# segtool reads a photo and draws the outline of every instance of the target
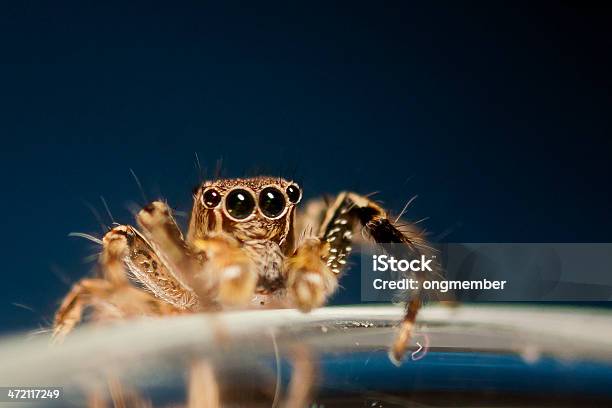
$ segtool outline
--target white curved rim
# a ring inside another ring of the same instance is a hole
[[[51,345],[48,335],[27,339],[23,335],[7,337],[0,344],[0,383],[25,385],[29,384],[44,385],[58,378],[69,380],[88,370],[98,370],[111,362],[119,361],[128,365],[187,350],[197,350],[214,355],[227,350],[228,340],[247,344],[249,354],[270,353],[273,336],[281,347],[300,341],[319,347],[350,351],[371,347],[381,348],[390,343],[394,332],[393,324],[402,316],[402,308],[393,306],[355,306],[351,307],[327,307],[306,314],[293,310],[262,310],[227,312],[212,315],[202,314],[154,319],[145,319],[97,327],[84,326],[71,334],[61,346]],[[550,354],[563,359],[590,359],[612,363],[612,313],[598,309],[584,308],[511,306],[499,305],[464,306],[452,308],[437,305],[423,308],[418,319],[417,336],[425,332],[431,339],[431,347],[503,351],[531,355],[535,352]],[[336,328],[344,323],[348,326],[342,330]]]

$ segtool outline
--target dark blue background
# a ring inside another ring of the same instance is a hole
[[[198,180],[193,152],[210,171],[221,156],[228,176],[236,176],[258,167],[264,172],[293,176],[304,185],[307,197],[348,188],[366,193],[380,189],[379,198],[397,212],[414,193],[419,195],[407,218],[432,217],[425,224],[434,237],[441,234],[455,242],[508,241],[610,242],[612,227],[610,210],[611,60],[610,11],[599,7],[561,3],[457,3],[431,5],[399,2],[269,4],[210,3],[89,5],[75,3],[22,1],[0,6],[0,115],[2,194],[2,280],[0,296],[0,331],[34,327],[51,316],[69,283],[87,274],[94,265],[83,260],[98,250],[87,241],[66,237],[70,231],[102,233],[86,202],[98,209],[108,225],[99,196],[104,195],[117,222],[131,222],[128,204],[143,201],[128,169],[135,169],[149,199],[163,196],[179,210],[189,211],[192,188]],[[358,279],[347,278],[336,302],[359,301]]]

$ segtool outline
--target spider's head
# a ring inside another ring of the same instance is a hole
[[[204,182],[194,193],[194,205],[190,229],[197,237],[207,233],[223,231],[232,235],[241,241],[258,240],[270,240],[283,245],[292,232],[296,204],[301,200],[302,192],[300,188],[296,183],[281,178],[267,177],[257,177],[253,178],[223,179]]]

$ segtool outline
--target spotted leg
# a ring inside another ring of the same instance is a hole
[[[365,235],[377,243],[391,243],[402,244],[412,253],[419,254],[428,249],[423,238],[423,234],[415,225],[405,224],[400,229],[394,221],[390,220],[387,212],[379,205],[370,199],[352,192],[341,192],[328,208],[319,227],[318,235],[321,241],[329,245],[328,254],[322,258],[335,275],[341,274],[346,264],[346,257],[350,254],[352,247],[353,233],[361,226]],[[405,353],[411,338],[412,332],[417,315],[422,303],[420,293],[412,293],[411,299],[407,302],[405,315],[400,324],[397,336],[390,350],[390,356],[394,362],[399,362]],[[417,279],[422,280],[423,276],[418,275]]]

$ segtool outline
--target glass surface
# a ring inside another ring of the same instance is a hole
[[[406,406],[603,406],[612,404],[612,316],[609,311],[591,308],[575,308],[480,305],[455,307],[433,306],[424,308],[407,357],[399,367],[390,362],[386,354],[402,309],[395,307],[332,307],[305,314],[290,310],[266,310],[143,320],[96,327],[82,327],[69,336],[63,345],[49,345],[49,337],[37,336],[25,341],[19,336],[5,339],[0,346],[0,382],[5,385],[64,386],[64,400],[47,406],[83,405],[94,389],[107,399],[109,378],[157,406],[181,406],[186,399],[189,369],[195,361],[207,361],[214,369],[224,406],[282,406],[297,366],[306,365],[313,374],[311,406],[351,406],[385,407]]]

